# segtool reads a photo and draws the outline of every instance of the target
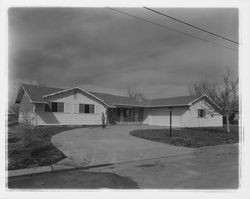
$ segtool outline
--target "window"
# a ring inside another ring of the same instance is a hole
[[[52,102],[51,105],[52,112],[57,112],[57,103],[56,102]]]
[[[198,109],[198,117],[200,118],[204,118],[206,114],[205,111],[205,109]]]
[[[64,112],[64,103],[62,102],[52,102],[51,104],[51,108],[52,112]]]
[[[85,111],[84,106],[85,108],[84,104],[79,104],[79,113],[85,113]]]
[[[79,104],[79,113],[94,113],[95,109],[94,111],[94,105],[92,104]]]
[[[124,117],[130,117],[131,116],[132,110],[130,109],[125,109],[124,112]]]
[[[45,104],[44,109],[45,112],[50,112],[51,110],[50,109],[50,105],[49,104]]]

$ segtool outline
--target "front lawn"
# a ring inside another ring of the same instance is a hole
[[[177,146],[181,146],[195,148],[203,147],[208,146],[213,146],[223,144],[239,143],[239,134],[238,127],[234,126],[231,128],[231,132],[227,135],[225,127],[212,127],[192,128],[172,129],[172,137],[169,136],[169,128],[163,129],[153,129],[137,130],[130,132],[130,135],[149,140],[157,142],[165,143]]]
[[[25,168],[33,167],[38,166],[45,166],[53,164],[66,157],[65,155],[54,146],[50,141],[52,136],[59,133],[64,131],[74,129],[71,127],[40,127],[32,129],[32,128],[17,125],[8,127],[8,168],[9,170]]]

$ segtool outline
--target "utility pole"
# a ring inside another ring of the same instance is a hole
[[[172,134],[172,109],[174,108],[170,107],[169,106],[170,119],[170,134],[169,134],[171,138]]]

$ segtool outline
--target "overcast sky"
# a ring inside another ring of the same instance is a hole
[[[222,75],[226,66],[238,74],[238,52],[177,33],[139,20],[135,18],[118,13],[106,8],[10,8],[9,13],[9,74],[10,82],[21,81],[27,82],[38,79],[55,87],[71,87],[76,85],[88,90],[118,94],[125,94],[127,88],[133,88],[144,93],[149,98],[167,97],[184,95],[188,94],[187,87],[199,78],[205,77],[211,81],[220,84]],[[238,9],[155,9],[157,10],[212,32],[229,38],[238,42]],[[185,25],[141,8],[131,9],[118,8],[120,10],[144,18],[153,22],[161,24],[228,47],[237,49],[237,45],[196,30]]]

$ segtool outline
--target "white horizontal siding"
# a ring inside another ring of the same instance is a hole
[[[149,121],[150,125],[154,125],[169,126],[170,124],[170,113],[168,108],[151,108],[149,113],[150,115]],[[187,108],[185,107],[177,107],[172,109],[172,126],[177,127],[182,127],[182,118],[183,114],[187,111]]]
[[[52,96],[47,99],[51,102],[63,102],[64,104],[64,113],[52,112],[44,112],[44,105],[40,104],[36,104],[36,110],[37,116],[36,121],[37,125],[98,125],[102,124],[102,114],[103,112],[106,116],[106,107],[100,102],[94,98],[80,91],[78,91],[74,93],[74,91],[70,91],[68,92],[59,94],[59,95]],[[95,108],[94,113],[79,113],[79,104],[93,104]]]
[[[189,107],[173,107],[172,112],[172,126],[177,127],[209,127],[222,126],[223,124],[223,120],[221,115],[215,111],[213,107],[211,107],[204,99],[197,102],[191,106]],[[169,126],[170,122],[170,117],[168,108],[152,108],[147,111],[148,116],[145,116],[145,125],[147,122],[151,125],[154,125]],[[206,117],[204,118],[199,118],[198,115],[198,109],[205,109],[206,111]]]
[[[80,125],[102,125],[101,114],[82,114],[56,113],[50,113],[45,112],[43,113],[38,113],[37,116],[37,125]]]
[[[222,115],[221,115],[215,111],[213,107],[211,107],[204,99],[202,100],[201,100],[191,106],[190,107],[189,111],[186,112],[183,117],[183,127],[202,127],[223,126],[223,122]],[[206,111],[206,116],[203,118],[198,117],[198,109],[205,109]]]

